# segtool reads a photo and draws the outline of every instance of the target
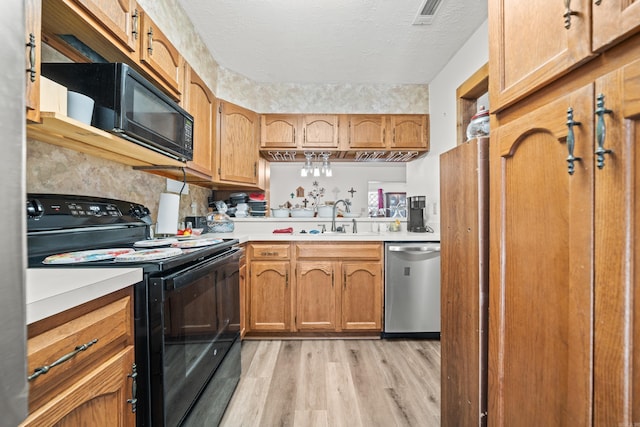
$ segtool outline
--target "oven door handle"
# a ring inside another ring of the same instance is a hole
[[[165,280],[165,290],[175,290],[187,286],[195,281],[197,278],[202,277],[209,273],[218,270],[223,265],[229,263],[231,259],[235,258],[238,259],[237,251],[233,251],[216,258],[204,260],[198,264],[192,266],[184,270],[179,271],[169,276]]]

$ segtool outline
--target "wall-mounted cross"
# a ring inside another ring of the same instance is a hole
[[[351,198],[353,198],[354,193],[357,192],[357,191],[353,189],[353,187],[351,187],[351,189],[346,192],[352,193],[351,194]]]
[[[306,198],[302,200],[302,204],[303,203],[305,208],[306,208],[309,202],[310,201]]]

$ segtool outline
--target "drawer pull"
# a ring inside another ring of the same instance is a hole
[[[35,36],[32,32],[29,35],[29,43],[26,44],[27,47],[29,47],[29,59],[30,67],[26,70],[30,75],[30,82],[36,82],[36,43]]]
[[[574,121],[573,116],[573,110],[570,106],[567,111],[567,123],[568,131],[567,140],[568,156],[566,160],[568,164],[568,174],[573,175],[575,171],[574,161],[580,161],[582,158],[574,156],[575,141],[575,137],[573,127],[582,125],[580,124],[582,123]]]
[[[134,362],[132,365],[132,372],[126,376],[132,379],[132,389],[131,391],[132,395],[132,399],[127,399],[127,403],[131,404],[132,413],[136,413],[137,411],[137,366]]]
[[[27,377],[28,382],[40,376],[49,372],[49,370],[71,359],[79,353],[86,350],[94,344],[98,342],[98,339],[95,339],[87,343],[76,347],[73,351],[67,354],[55,361],[51,365],[47,365],[40,367],[34,369],[34,373]]]
[[[578,15],[578,12],[571,9],[570,4],[571,4],[571,0],[564,0],[565,9],[565,13],[563,14],[564,20],[564,25],[566,29],[570,29],[571,25],[571,16]]]

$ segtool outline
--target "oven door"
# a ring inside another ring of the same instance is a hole
[[[238,335],[235,325],[235,313],[239,313],[238,252],[205,261],[169,276],[149,280],[150,344],[150,389],[152,417],[152,426],[174,426],[180,424],[212,376]]]

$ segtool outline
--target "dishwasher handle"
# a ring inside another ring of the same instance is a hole
[[[390,245],[387,249],[391,252],[395,252],[410,253],[414,254],[419,253],[429,253],[440,252],[440,245]]]

